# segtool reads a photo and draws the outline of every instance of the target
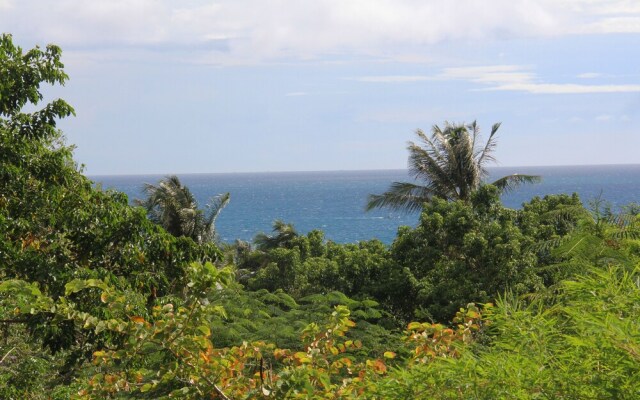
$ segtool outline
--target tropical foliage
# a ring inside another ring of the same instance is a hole
[[[154,303],[155,299],[182,290],[185,284],[185,269],[191,261],[214,261],[220,256],[219,250],[211,244],[198,245],[188,238],[175,238],[148,220],[143,211],[130,207],[125,195],[115,192],[103,192],[93,188],[90,181],[79,172],[72,156],[72,148],[64,145],[54,117],[67,115],[61,109],[73,110],[61,100],[55,100],[38,109],[42,96],[39,85],[46,83],[64,83],[66,79],[60,60],[60,49],[51,45],[44,51],[36,48],[25,53],[6,35],[2,37],[0,58],[2,93],[0,100],[3,112],[0,124],[0,259],[0,281],[15,279],[32,282],[43,292],[55,299],[64,295],[66,283],[74,279],[104,279],[118,288],[129,292],[130,298],[141,300],[140,306]],[[112,340],[109,335],[75,331],[73,324],[58,320],[52,313],[16,319],[11,310],[3,309],[0,314],[1,328],[5,334],[1,368],[20,384],[40,384],[61,385],[70,383],[85,361],[90,359],[93,350]],[[32,381],[25,381],[18,371],[41,371],[44,375]],[[84,311],[93,309],[101,303],[88,299],[83,304]],[[2,394],[1,398],[23,398],[28,396]],[[37,110],[25,113],[24,108]]]
[[[260,399],[555,398],[638,398],[640,394],[640,243],[637,232],[640,221],[633,205],[620,217],[597,204],[586,211],[577,196],[560,195],[535,198],[516,211],[501,206],[498,187],[480,184],[463,199],[434,198],[427,203],[416,228],[402,228],[390,248],[377,240],[343,245],[327,241],[319,230],[301,234],[284,222],[276,222],[273,235],[259,235],[254,245],[242,242],[220,249],[209,240],[215,218],[199,210],[180,181],[166,180],[154,187],[168,197],[151,208],[150,220],[145,209],[130,206],[125,194],[97,189],[79,170],[55,126],[56,119],[73,113],[63,100],[55,100],[38,109],[42,96],[39,85],[66,82],[58,47],[21,51],[6,34],[0,44],[0,399],[60,399],[151,398]],[[169,225],[185,230],[169,232],[160,225],[175,218],[193,221]]]
[[[194,196],[188,188],[182,184],[177,176],[171,175],[160,181],[157,185],[145,184],[144,191],[147,196],[145,200],[136,200],[135,203],[145,208],[151,221],[161,226],[168,232],[177,237],[183,236],[188,237],[199,243],[212,242],[215,238],[215,222],[221,210],[229,203],[230,197],[229,193],[214,196],[207,206],[207,213],[200,209]]]
[[[470,201],[473,192],[479,189],[488,175],[486,167],[489,162],[495,162],[493,155],[497,142],[496,134],[501,123],[493,124],[487,143],[481,144],[480,128],[475,121],[470,124],[453,124],[446,122],[443,130],[438,125],[433,125],[431,137],[427,136],[422,130],[415,131],[420,143],[409,142],[408,148],[409,154],[408,164],[409,172],[418,183],[402,182],[394,182],[388,191],[382,194],[369,196],[367,210],[383,207],[408,211],[419,211],[423,204],[435,197],[448,200]],[[491,183],[503,192],[511,190],[524,183],[539,182],[540,176],[512,174],[501,178]]]

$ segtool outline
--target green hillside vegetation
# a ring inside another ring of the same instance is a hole
[[[216,244],[214,221],[229,195],[217,198],[208,212],[199,209],[183,185],[170,179],[148,187],[148,198],[134,207],[125,194],[96,188],[82,173],[55,122],[74,113],[64,100],[44,101],[41,85],[66,83],[59,47],[24,51],[14,44],[9,34],[0,38],[0,329],[0,399],[140,398],[229,399],[425,399],[640,398],[640,217],[636,206],[616,215],[597,200],[586,210],[577,196],[557,195],[531,199],[519,211],[504,207],[499,200],[501,185],[476,184],[464,199],[433,195],[419,207],[423,211],[416,228],[402,227],[390,247],[377,240],[342,245],[326,240],[321,230],[300,235],[291,224],[276,220],[273,233],[259,235],[254,243]]]

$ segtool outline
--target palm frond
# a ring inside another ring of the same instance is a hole
[[[640,239],[640,229],[620,229],[610,233],[608,236],[611,238],[620,240],[623,239],[630,239],[635,240]]]
[[[527,183],[538,183],[543,179],[539,176],[535,175],[527,175],[513,174],[501,178],[491,183],[504,193],[507,193],[521,185]]]
[[[472,136],[472,148],[476,150],[476,143],[480,137],[480,128],[478,125],[476,120],[473,121],[473,122],[467,125],[467,128],[471,130]]]
[[[275,235],[268,235],[262,232],[257,234],[254,238],[253,242],[259,250],[265,251],[271,249],[284,246],[299,235],[292,223],[286,223],[281,220],[274,221],[272,231]]]
[[[607,217],[607,222],[619,228],[625,228],[633,226],[636,222],[636,217],[632,215],[628,214],[615,214]]]
[[[180,225],[180,231],[183,237],[184,236],[190,237],[194,239],[198,239],[199,229],[199,225],[201,214],[200,210],[195,209],[191,208],[183,208],[177,211],[179,217],[177,221]]]
[[[556,223],[563,222],[574,224],[578,220],[590,220],[591,216],[589,212],[581,205],[571,205],[559,207],[553,210],[545,212],[542,216],[543,219],[547,221],[555,221]]]
[[[213,234],[215,230],[215,223],[221,211],[227,206],[230,201],[230,193],[228,192],[213,197],[207,205],[206,207],[207,211],[205,222],[205,229]]]
[[[496,134],[502,123],[495,123],[492,127],[491,132],[487,141],[483,149],[478,152],[475,156],[477,160],[478,165],[482,167],[487,161],[494,162],[496,161],[492,154],[494,152],[497,145],[497,141]]]
[[[421,210],[424,203],[430,201],[435,194],[431,188],[410,183],[402,182],[394,182],[390,187],[388,191],[379,195],[370,195],[366,208],[367,211],[375,208],[388,207],[394,210],[400,211],[413,212]]]
[[[496,146],[496,135],[501,123],[493,124],[489,138],[483,147],[478,146],[480,139],[480,128],[475,120],[470,124],[456,124],[445,121],[444,127],[433,125],[430,137],[421,130],[416,130],[419,143],[409,142],[407,148],[409,152],[408,167],[410,173],[422,186],[409,183],[394,183],[388,191],[382,194],[368,196],[367,210],[380,207],[389,207],[396,210],[414,211],[419,210],[424,202],[435,196],[450,200],[458,200],[469,201],[472,193],[480,187],[488,174],[485,165],[488,161],[496,161],[492,154]],[[493,182],[504,192],[509,191],[522,184],[541,181],[539,176],[513,174]]]
[[[156,185],[146,183],[142,189],[147,198],[143,200],[136,199],[134,203],[145,208],[149,219],[153,222],[161,226],[168,232],[175,236],[185,236],[199,242],[210,241],[214,238],[213,224],[220,210],[225,206],[228,201],[229,193],[223,195],[219,203],[214,202],[206,218],[203,211],[199,209],[197,201],[194,195],[187,187],[182,184],[177,176],[171,175],[164,178]]]
[[[448,170],[441,160],[436,159],[430,152],[410,142],[409,149],[408,168],[409,172],[414,178],[424,180],[440,197],[449,198],[455,191],[456,185],[452,178],[452,174]]]
[[[544,252],[548,252],[558,247],[569,239],[569,237],[566,236],[562,237],[557,237],[550,239],[534,243],[530,246],[528,248],[537,253]]]

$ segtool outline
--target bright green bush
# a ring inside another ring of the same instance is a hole
[[[446,399],[470,398],[487,399],[520,399],[543,398],[572,399],[600,398],[632,399],[640,396],[640,291],[640,270],[627,271],[619,266],[606,269],[592,269],[578,279],[564,281],[550,306],[546,298],[527,303],[510,295],[500,300],[495,307],[485,310],[484,341],[460,347],[460,356],[456,358],[440,358],[432,362],[395,370],[376,385],[373,397],[386,398],[423,398]]]

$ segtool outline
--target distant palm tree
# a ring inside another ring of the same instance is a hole
[[[150,220],[160,225],[175,237],[184,236],[189,237],[199,243],[209,242],[215,240],[215,222],[220,212],[228,203],[230,199],[229,193],[214,196],[207,206],[207,213],[198,208],[198,204],[188,187],[182,185],[178,177],[174,175],[163,178],[157,185],[145,184],[143,190],[147,197],[145,200],[135,200],[135,204],[145,207]]]
[[[281,220],[276,220],[273,224],[273,231],[274,235],[268,235],[264,233],[258,233],[254,239],[254,242],[257,248],[264,251],[280,247],[285,247],[294,239],[298,236],[298,232],[294,228],[293,224],[285,222]]]
[[[409,142],[409,171],[420,184],[404,182],[394,182],[386,193],[378,195],[370,195],[366,209],[386,207],[398,210],[409,211],[421,210],[423,204],[435,196],[445,199],[468,201],[472,193],[480,187],[488,175],[485,164],[496,161],[492,154],[496,146],[496,133],[501,123],[494,124],[488,139],[484,145],[480,145],[480,131],[476,121],[470,124],[452,124],[445,122],[444,130],[434,124],[430,138],[421,130],[415,131],[422,145]],[[511,190],[523,183],[532,183],[542,180],[539,176],[513,174],[501,178],[491,183],[504,192]]]

